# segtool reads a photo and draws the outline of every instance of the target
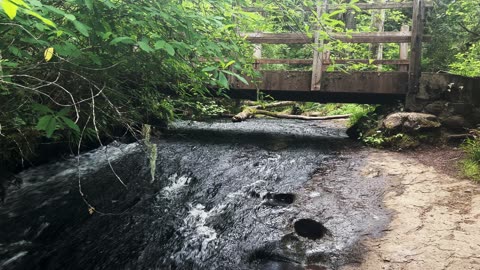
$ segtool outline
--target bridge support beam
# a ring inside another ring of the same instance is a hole
[[[424,0],[414,0],[413,3],[412,31],[410,58],[409,70],[408,91],[406,96],[405,105],[406,109],[411,111],[415,111],[418,109],[416,105],[416,96],[419,90],[421,73],[421,61],[422,41],[424,28],[425,12],[425,7]]]
[[[318,24],[315,34],[314,41],[314,50],[312,70],[311,91],[317,91],[321,89],[321,84],[323,67],[324,55],[324,41],[322,38],[320,41],[320,34],[321,28]],[[319,2],[323,0],[318,0],[317,1],[317,15],[318,21],[320,21],[322,14],[327,7],[328,0],[324,0],[322,4]]]

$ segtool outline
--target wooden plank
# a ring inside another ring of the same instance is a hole
[[[407,60],[408,58],[408,52],[409,44],[407,43],[400,43],[399,54],[399,58],[403,60]],[[408,70],[408,64],[404,64],[406,65],[401,65],[398,67],[398,71],[407,72]],[[408,32],[410,29],[411,28],[407,25],[403,25],[401,28],[401,32]]]
[[[310,90],[317,91],[321,89],[321,80],[323,68],[322,69],[324,55],[323,50],[324,44],[324,40],[320,38],[321,25],[317,25],[316,28],[314,40],[313,58],[312,65],[312,71],[311,86]],[[316,14],[319,22],[323,12],[327,7],[328,0],[323,0],[322,6],[320,4],[320,0],[316,0],[316,7],[317,11]]]
[[[408,59],[386,59],[380,60],[358,59],[342,59],[332,60],[324,59],[323,65],[342,64],[358,63],[371,64],[397,65],[408,65],[410,60]],[[258,59],[254,59],[253,65],[258,64],[260,65],[265,64],[280,64],[303,65],[312,65],[314,59],[279,59],[262,58]],[[220,61],[220,58],[215,58],[214,61]],[[229,61],[228,59],[224,59],[223,62]],[[205,59],[201,59],[202,61],[206,61]]]
[[[313,61],[313,59],[275,59],[263,58],[261,59],[255,59],[255,64],[291,64],[308,65],[312,65]]]
[[[349,34],[339,33],[334,33],[330,34],[330,38],[350,43],[410,43],[412,32],[377,32],[375,33],[353,33]],[[315,41],[303,33],[240,33],[241,37],[252,43],[263,44],[309,44]],[[421,37],[426,41],[430,40],[430,37]]]
[[[382,3],[357,3],[354,5],[363,10],[386,9],[396,9],[413,8],[413,2],[406,2],[402,3],[392,2]],[[281,9],[273,10],[268,10],[268,11],[263,8],[259,7],[243,7],[242,10],[246,12],[272,12],[270,11],[285,12]],[[344,5],[339,5],[333,4],[335,5],[328,5],[327,8],[328,12],[340,9],[344,7]],[[426,1],[424,6],[427,8],[433,7],[433,1]],[[305,8],[304,11],[311,11],[311,8]],[[353,8],[345,7],[349,10]]]
[[[241,37],[252,43],[265,44],[309,44],[313,42],[313,38],[308,36],[304,33],[299,32],[297,33],[240,33]]]
[[[254,44],[254,51],[253,55],[254,59],[260,59],[262,56],[262,45],[260,44]],[[260,64],[255,61],[254,65],[254,69],[256,70],[260,69]]]
[[[406,98],[406,108],[409,110],[416,111],[416,94],[418,93],[419,89],[421,73],[421,61],[422,41],[424,26],[424,21],[425,17],[424,12],[423,0],[414,0],[413,14],[412,21],[412,35],[411,46],[410,59],[408,83],[408,90]]]
[[[340,93],[393,94],[406,94],[408,87],[407,78],[408,80],[408,72],[354,72],[349,74],[342,72],[327,72],[322,75],[322,89],[318,93]],[[308,71],[261,71],[262,78],[255,82],[248,77],[249,85],[245,85],[237,79],[231,86],[232,89],[241,90],[255,90],[257,89],[265,91],[291,91],[306,92],[310,91],[310,86],[312,73]]]
[[[323,91],[334,92],[359,93],[391,94],[405,94],[408,88],[407,80],[408,76],[408,72],[355,72],[350,74],[346,74],[342,72],[334,72],[332,73],[326,73],[323,82],[322,80]]]
[[[362,10],[383,9],[395,9],[412,8],[413,6],[413,2],[395,3],[397,2],[388,2],[384,3],[356,3],[355,6],[356,6]],[[341,6],[343,5],[333,5],[328,7],[329,12],[330,11],[337,10],[343,7]],[[426,7],[433,7],[433,2],[429,1],[426,3]]]
[[[409,63],[409,59],[384,59],[380,60],[360,59],[344,59],[332,60],[324,59],[323,65],[342,64],[347,64],[358,63],[378,65],[378,64],[389,65],[405,65],[408,67]],[[254,64],[280,64],[301,65],[312,65],[314,59],[273,59],[264,58],[260,59],[256,59]]]
[[[343,42],[352,43],[402,43],[411,41],[411,32],[371,32],[369,33],[362,33],[342,34],[344,33],[338,34],[330,34],[330,38],[339,40]]]

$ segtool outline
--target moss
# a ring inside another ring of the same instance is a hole
[[[396,135],[391,137],[390,138],[390,143],[392,147],[399,149],[412,149],[418,147],[420,144],[420,140],[417,136],[413,136],[405,134],[400,133]]]

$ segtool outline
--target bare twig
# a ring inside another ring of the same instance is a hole
[[[92,88],[90,88],[91,93],[92,97],[91,102],[92,100],[92,113],[93,117],[92,119],[97,138],[99,143],[102,147],[104,146],[100,138],[99,131],[96,122],[95,103],[95,99]],[[115,176],[124,187],[127,188],[126,184],[125,184],[115,171],[108,157],[108,148],[109,147],[105,146],[105,156],[108,163],[112,171]]]

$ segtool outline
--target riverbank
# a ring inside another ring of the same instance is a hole
[[[382,237],[376,238],[370,238],[363,243],[366,251],[359,263],[342,268],[346,270],[361,269],[373,270],[378,269],[414,269],[479,269],[480,255],[480,228],[479,224],[480,210],[480,186],[458,176],[454,168],[457,160],[461,157],[461,152],[449,147],[441,149],[430,149],[426,151],[418,150],[413,152],[403,153],[373,150],[368,154],[363,172],[374,177],[384,177],[389,187],[386,192],[383,200],[386,208],[392,211],[391,220]]]

